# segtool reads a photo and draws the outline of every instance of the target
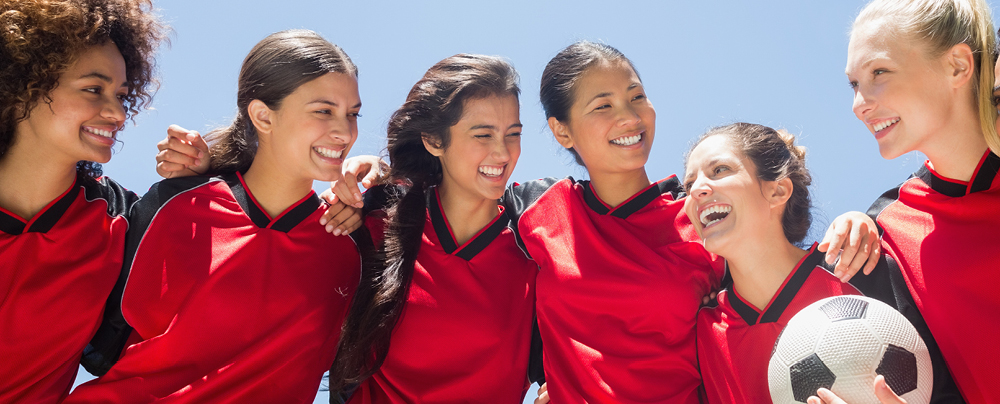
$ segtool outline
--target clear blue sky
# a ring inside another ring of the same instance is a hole
[[[901,182],[922,163],[925,157],[912,153],[890,161],[880,158],[874,138],[851,112],[852,94],[844,74],[849,25],[865,2],[860,0],[751,2],[734,0],[686,1],[401,1],[321,1],[153,0],[172,29],[171,46],[162,48],[159,63],[162,85],[153,102],[154,110],[143,113],[118,137],[124,142],[104,172],[141,195],[158,178],[154,170],[155,145],[171,122],[202,131],[228,123],[234,115],[236,83],[241,61],[254,44],[273,31],[295,28],[313,29],[345,49],[359,68],[363,105],[359,139],[351,154],[379,154],[385,146],[385,122],[415,82],[434,63],[457,52],[506,56],[521,73],[522,156],[512,178],[521,181],[548,176],[587,176],[555,142],[546,127],[537,94],[542,68],[559,50],[577,40],[603,41],[623,51],[636,65],[659,116],[655,142],[647,169],[652,179],[683,173],[682,158],[693,139],[710,127],[742,120],[791,130],[808,149],[807,164],[813,174],[814,229],[810,240],[820,237],[831,219],[848,210],[865,210],[878,195]],[[327,402],[322,392],[316,402]],[[534,398],[533,388],[526,402]]]

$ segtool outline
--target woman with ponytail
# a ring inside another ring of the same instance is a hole
[[[905,287],[894,289],[891,281],[899,276],[883,265],[877,266],[871,274],[856,274],[845,284],[823,265],[824,258],[814,242],[808,251],[801,248],[811,224],[809,185],[812,177],[806,168],[804,147],[795,145],[794,135],[758,124],[737,123],[710,130],[697,141],[686,158],[685,188],[689,194],[685,202],[685,210],[706,250],[726,259],[727,279],[714,307],[703,307],[698,314],[698,361],[708,403],[756,403],[771,402],[768,384],[768,364],[775,342],[790,319],[805,306],[823,298],[848,294],[863,294],[901,309],[899,302],[913,302]],[[932,350],[934,387],[931,403],[962,402],[946,366],[940,359],[940,352]],[[888,404],[899,401],[884,378],[877,378],[874,394]],[[919,313],[902,310],[929,346],[933,339]]]
[[[883,194],[867,211],[878,223],[886,264],[901,271],[918,310],[923,315],[964,398],[970,403],[1000,403],[1000,395],[993,377],[1000,352],[994,336],[1000,335],[1000,324],[993,320],[1000,305],[997,295],[988,287],[997,281],[997,264],[1000,260],[996,232],[1000,225],[1000,186],[996,100],[994,70],[996,38],[988,4],[983,0],[875,0],[866,5],[852,25],[846,72],[854,92],[853,112],[873,134],[883,157],[889,159],[917,150],[929,158],[924,166],[899,186]]]
[[[349,238],[330,235],[316,222],[326,207],[312,191],[313,180],[330,181],[339,178],[343,159],[357,137],[357,120],[361,106],[357,83],[357,68],[342,50],[311,31],[295,30],[274,33],[257,44],[244,60],[238,83],[238,115],[231,126],[210,133],[213,175],[172,179],[155,184],[132,210],[122,279],[112,298],[99,336],[110,342],[99,354],[109,364],[122,355],[103,377],[80,386],[64,402],[307,403],[314,399],[323,373],[331,367],[336,353],[341,327],[360,277],[361,264],[357,245]]]
[[[365,218],[371,231],[385,246],[387,266],[381,277],[363,280],[360,291],[346,321],[340,351],[330,377],[331,391],[344,391],[347,386],[361,382],[347,402],[354,403],[479,402],[520,403],[528,387],[527,370],[534,310],[534,279],[538,268],[519,251],[504,208],[497,205],[520,153],[519,88],[517,74],[511,65],[497,57],[459,54],[438,62],[413,86],[404,104],[392,115],[388,125],[389,180],[393,185],[371,189],[365,195],[365,209],[376,209]]]

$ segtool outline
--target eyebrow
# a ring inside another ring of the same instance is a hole
[[[497,128],[498,127],[492,125],[480,124],[481,125],[476,125],[472,126],[469,130],[488,129],[492,130],[496,130]],[[513,124],[508,127],[508,129],[515,128],[523,128],[523,125],[520,123],[516,123],[518,124]]]
[[[318,99],[311,101],[307,104],[319,103],[328,105],[332,106],[336,106],[340,105],[335,102],[324,99]],[[362,104],[363,103],[359,102],[350,108],[361,108]]]
[[[96,78],[109,84],[113,84],[114,80],[109,76],[95,71],[81,76],[78,79]],[[127,81],[122,82],[121,86],[127,86]]]
[[[613,95],[613,93],[609,92],[604,92],[599,94],[598,94],[593,97],[587,102],[588,104],[594,100],[599,98],[606,97]],[[626,91],[630,91],[642,85],[638,82],[633,82],[627,87]]]

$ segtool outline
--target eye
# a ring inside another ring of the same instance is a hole
[[[849,81],[849,87],[853,90],[858,90],[856,89],[860,86],[859,85],[858,81]]]
[[[713,174],[717,175],[731,170],[730,167],[724,165],[720,165],[713,168]]]
[[[355,113],[357,112],[353,113],[349,113],[348,116],[348,117],[355,120],[362,117],[363,116],[359,113]]]
[[[1000,96],[994,95],[992,98],[992,104],[995,108],[996,107],[1000,106]]]
[[[83,91],[88,92],[95,94],[99,94],[102,92],[102,88],[100,87],[91,87],[83,89]]]
[[[490,134],[477,134],[473,136],[478,139],[488,139],[492,137],[492,135]]]
[[[693,185],[693,181],[689,181],[685,183],[684,184],[683,186],[685,193],[690,193],[690,191]]]
[[[609,104],[604,104],[595,108],[594,110],[603,110],[611,108],[611,105]]]
[[[878,76],[888,72],[888,70],[879,68],[881,69],[874,69],[872,75],[874,76]]]
[[[521,132],[515,132],[507,134],[507,136],[514,137],[520,137],[522,135]]]
[[[316,113],[324,115],[332,115],[332,113],[330,109],[323,109],[314,111]]]
[[[641,93],[632,98],[632,101],[641,100],[646,98],[645,94]]]

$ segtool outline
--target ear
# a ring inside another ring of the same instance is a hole
[[[273,111],[262,101],[255,99],[250,102],[247,108],[247,113],[251,121],[260,135],[269,135],[272,130],[272,117]]]
[[[783,179],[769,182],[768,186],[765,193],[765,197],[768,199],[769,203],[772,208],[783,206],[791,196],[793,191],[794,186],[790,178],[787,177]]]
[[[974,57],[971,49],[966,43],[958,43],[946,52],[944,56],[947,68],[951,76],[951,80],[953,84],[953,88],[958,88],[962,87],[968,82],[973,79],[974,69]]]
[[[568,127],[554,117],[550,117],[548,120],[549,127],[559,144],[568,149],[574,147],[574,142],[570,136]]]
[[[441,147],[440,143],[436,142],[433,137],[424,133],[422,136],[422,140],[425,147],[427,151],[431,154],[436,157],[441,157],[445,150]]]

